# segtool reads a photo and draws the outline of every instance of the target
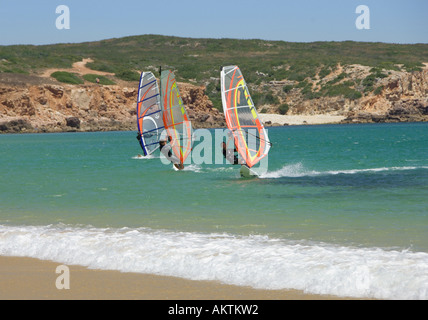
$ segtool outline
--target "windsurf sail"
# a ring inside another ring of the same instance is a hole
[[[259,117],[240,69],[236,66],[227,66],[222,68],[221,73],[221,92],[223,109],[225,116],[227,126],[232,133],[237,151],[245,162],[248,167],[252,167],[268,154],[271,145],[266,131]]]
[[[137,105],[137,115],[138,135],[137,137],[143,150],[145,156],[149,155],[159,148],[159,141],[161,137],[161,134],[164,129],[164,125],[162,117],[162,108],[160,100],[159,88],[155,77],[152,72],[142,72],[139,83]]]
[[[169,70],[166,70],[161,72],[161,102],[163,109],[163,121],[168,137],[171,137],[171,144],[174,155],[183,163],[191,152],[192,148],[192,126],[190,122],[184,105],[179,92],[174,73]]]

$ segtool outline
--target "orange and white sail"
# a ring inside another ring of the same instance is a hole
[[[161,102],[163,109],[163,122],[168,135],[171,139],[172,151],[182,164],[190,154],[192,149],[192,126],[187,114],[186,110],[180,95],[174,73],[169,70],[161,72]]]
[[[240,69],[236,66],[227,66],[222,68],[221,73],[221,92],[223,108],[227,126],[232,133],[237,151],[250,169],[256,164],[263,158],[267,156],[271,145],[266,131],[259,117]]]

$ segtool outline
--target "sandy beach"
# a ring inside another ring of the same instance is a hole
[[[271,125],[277,124],[282,125],[301,125],[306,124],[310,125],[321,124],[335,124],[339,123],[347,117],[342,116],[328,115],[289,115],[269,114],[265,114],[261,113],[259,115],[263,122],[265,123],[269,121],[271,122]]]
[[[342,299],[337,297],[306,294],[298,291],[274,290],[260,290],[230,285],[226,285],[211,281],[194,281],[171,277],[133,273],[123,273],[116,271],[93,270],[78,266],[69,266],[70,276],[70,289],[57,289],[56,284],[57,278],[63,275],[55,272],[60,263],[29,258],[0,256],[0,299],[5,300],[79,300],[83,299],[104,300],[130,300],[134,299],[149,300],[328,300]]]

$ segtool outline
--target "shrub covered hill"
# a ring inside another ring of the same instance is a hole
[[[22,128],[34,129],[34,119],[43,115],[44,125],[50,121],[61,130],[67,127],[67,118],[80,118],[82,124],[93,122],[92,130],[103,129],[101,123],[121,123],[132,116],[135,108],[137,83],[141,71],[153,71],[157,76],[159,67],[174,70],[188,100],[194,121],[201,126],[219,125],[221,105],[219,73],[221,65],[237,65],[241,68],[259,112],[294,115],[301,114],[328,114],[345,116],[347,122],[428,121],[428,44],[415,44],[409,45],[380,43],[344,42],[328,42],[294,43],[280,41],[221,39],[206,39],[184,38],[154,35],[144,35],[75,44],[0,46],[0,124],[3,122],[3,131],[18,131]],[[72,72],[72,67],[85,60],[83,67],[90,72]],[[15,129],[4,125],[5,120],[14,121]],[[202,108],[197,107],[202,99]]]

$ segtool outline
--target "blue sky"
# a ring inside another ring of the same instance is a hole
[[[154,34],[199,38],[226,38],[280,40],[298,42],[325,41],[344,41],[344,40],[397,43],[428,43],[428,0],[282,0],[278,1],[272,0],[214,0],[210,1],[200,0],[121,0],[55,0],[0,0],[0,45],[21,44],[40,44],[63,43],[92,41],[133,35]],[[70,30],[57,30],[55,23],[58,16],[55,11],[58,5],[67,5],[70,10]],[[370,10],[370,30],[358,30],[354,24],[359,15],[355,11],[358,5],[367,5]]]

